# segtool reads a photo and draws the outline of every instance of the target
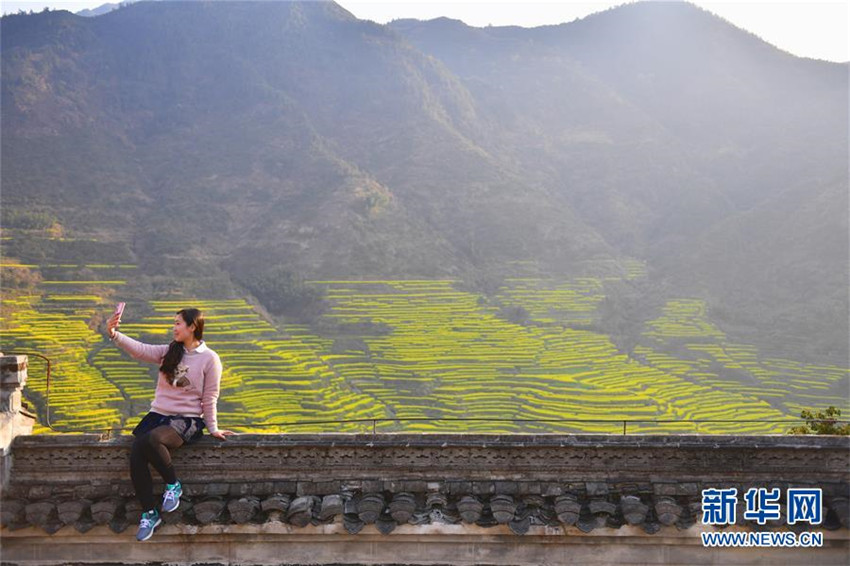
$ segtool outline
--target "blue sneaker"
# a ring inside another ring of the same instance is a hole
[[[179,481],[174,484],[166,484],[166,489],[163,495],[163,499],[161,508],[163,512],[171,512],[177,509],[180,503],[180,498],[182,495],[182,486]]]
[[[158,512],[155,509],[148,512],[143,512],[139,527],[137,534],[137,541],[145,541],[151,538],[155,528],[161,524],[161,518]]]

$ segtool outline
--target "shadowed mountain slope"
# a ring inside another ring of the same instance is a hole
[[[97,18],[85,19],[63,12],[4,18],[4,74],[15,79],[4,83],[4,153],[14,165],[5,197],[10,204],[21,198],[47,207],[58,201],[80,203],[96,196],[95,204],[146,203],[148,215],[135,214],[139,254],[193,245],[220,254],[256,255],[258,261],[278,260],[319,276],[458,273],[480,262],[538,257],[556,267],[574,259],[609,253],[606,244],[562,203],[553,207],[546,191],[509,172],[465,133],[476,129],[474,104],[463,86],[438,63],[421,55],[382,26],[359,21],[333,3],[161,3],[138,3]],[[196,230],[178,243],[181,222],[191,217]],[[39,179],[17,190],[17,179]]]

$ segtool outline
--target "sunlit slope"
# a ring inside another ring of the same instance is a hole
[[[338,357],[333,366],[361,390],[370,393],[390,407],[398,418],[454,417],[480,420],[464,422],[407,422],[405,430],[478,430],[482,431],[561,430],[616,431],[619,424],[579,422],[583,420],[614,419],[642,420],[670,416],[654,399],[617,387],[603,388],[589,381],[595,361],[572,357],[563,347],[558,331],[511,323],[497,316],[498,309],[480,303],[477,296],[456,290],[452,281],[387,281],[383,282],[324,282],[334,306],[326,317],[337,320],[341,326],[370,324],[385,330],[383,335],[363,336],[363,350]],[[595,300],[586,281],[580,281],[570,290],[566,285],[552,291],[553,299],[560,297],[567,312],[582,312]],[[572,419],[568,422],[500,422],[508,419]],[[587,343],[587,353],[596,353],[598,344]],[[522,285],[511,290],[521,294]],[[539,303],[546,303],[546,297],[539,296]],[[568,296],[575,304],[564,303]]]
[[[324,282],[334,306],[327,316],[347,325],[369,324],[391,330],[384,335],[364,337],[361,355],[342,356],[333,366],[365,392],[369,392],[394,409],[398,417],[438,417],[601,420],[704,420],[727,421],[699,424],[700,432],[780,432],[784,425],[777,423],[748,423],[740,421],[770,421],[793,416],[786,406],[774,406],[755,392],[740,391],[723,383],[699,382],[618,352],[605,335],[569,327],[588,323],[593,317],[593,305],[601,299],[602,281],[585,278],[569,282],[534,280],[509,280],[497,296],[502,303],[525,307],[531,318],[523,326],[498,318],[498,309],[483,304],[473,295],[456,290],[451,281]],[[612,424],[579,422],[525,424],[475,422],[451,424],[454,428],[512,430],[545,429],[614,430]],[[629,430],[693,431],[697,427],[689,423],[664,424],[634,423]],[[694,325],[694,336],[715,344],[724,337],[709,326]],[[444,428],[442,423],[411,423],[418,429]],[[841,370],[833,367],[831,375],[841,376]]]

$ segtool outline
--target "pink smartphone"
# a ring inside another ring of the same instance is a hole
[[[125,302],[119,302],[116,306],[113,316],[118,315],[119,322],[124,311],[126,304]]]

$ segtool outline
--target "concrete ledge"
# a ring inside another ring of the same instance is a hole
[[[224,564],[563,564],[580,562],[590,564],[847,564],[850,557],[850,438],[807,436],[686,436],[407,434],[245,434],[224,442],[209,438],[175,451],[174,464],[184,485],[183,502],[147,544],[135,543],[134,534],[140,511],[129,480],[130,436],[105,438],[95,435],[49,435],[16,437],[11,448],[10,483],[3,493],[2,522],[3,563],[12,564],[142,564],[150,562]],[[701,547],[701,489],[736,486],[741,497],[748,487],[792,487],[822,488],[824,524],[812,528],[776,521],[761,528],[739,519],[730,529],[784,531],[813,530],[824,534],[823,548],[721,549]]]
[[[735,448],[788,448],[811,449],[850,448],[850,436],[783,435],[642,435],[594,434],[490,434],[468,433],[447,434],[443,433],[380,433],[376,434],[358,433],[287,433],[283,434],[240,434],[232,437],[227,441],[219,441],[206,435],[196,446],[205,444],[266,446],[307,445],[328,446],[364,445],[385,446],[449,446],[510,447],[551,446],[649,448],[653,447],[730,449]],[[114,445],[131,444],[133,437],[129,435],[114,436],[91,434],[44,434],[17,437],[15,441],[18,446],[57,446],[69,443],[76,445]]]
[[[258,565],[283,564],[399,564],[422,565],[450,564],[460,566],[476,564],[506,565],[527,564],[663,564],[714,565],[752,564],[799,565],[804,564],[845,565],[850,554],[850,542],[846,533],[826,533],[822,548],[730,549],[702,548],[697,527],[682,531],[666,529],[650,538],[638,528],[605,529],[589,534],[570,528],[535,527],[520,539],[505,528],[484,529],[467,526],[434,525],[404,526],[389,535],[382,535],[372,526],[355,535],[348,535],[340,524],[296,528],[282,523],[268,523],[260,529],[244,526],[222,526],[192,527],[176,525],[165,526],[149,541],[138,544],[130,533],[118,537],[104,527],[95,528],[83,538],[70,531],[48,536],[32,528],[5,534],[3,538],[3,564],[33,566],[56,564],[55,556],[63,556],[63,564],[136,564],[165,563],[177,565],[199,564]]]

